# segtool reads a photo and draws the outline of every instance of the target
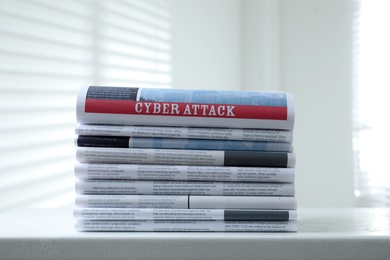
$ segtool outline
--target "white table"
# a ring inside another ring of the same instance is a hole
[[[144,233],[79,233],[73,230],[72,209],[59,210],[25,209],[0,213],[0,259],[152,259],[281,259],[285,258],[292,259],[390,259],[390,209],[370,209],[358,208],[354,209],[336,208],[298,208],[299,228],[298,233]]]

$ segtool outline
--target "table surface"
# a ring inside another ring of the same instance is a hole
[[[153,232],[92,232],[84,233],[76,232],[73,227],[74,222],[71,208],[64,209],[22,209],[0,213],[0,259],[162,259],[255,259],[264,258],[281,259],[285,258],[294,259],[333,259],[337,258],[358,259],[374,258],[379,259],[389,259],[390,253],[390,209],[382,208],[298,208],[298,215],[299,231],[295,233],[234,233],[212,232],[187,232],[183,233]]]

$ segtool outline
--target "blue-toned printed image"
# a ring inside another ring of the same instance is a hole
[[[164,102],[183,102],[207,104],[224,104],[247,105],[270,106],[287,106],[287,99],[285,93],[281,92],[267,92],[245,91],[227,91],[223,90],[219,91],[211,90],[195,90],[173,89],[142,89],[139,93],[139,101]]]
[[[252,141],[228,140],[214,140],[192,139],[181,139],[159,138],[139,138],[133,137],[132,140],[132,147],[137,148],[169,149],[180,149],[203,150],[221,150],[244,151],[258,151],[289,152],[291,149],[291,144],[289,143],[268,142]]]

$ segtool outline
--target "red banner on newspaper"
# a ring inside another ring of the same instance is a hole
[[[176,102],[151,102],[141,101],[119,100],[106,100],[86,99],[85,108],[86,113],[126,114],[139,115],[169,116],[192,117],[232,118],[251,119],[282,120],[287,120],[287,107],[283,106],[262,106],[219,104],[203,104]]]

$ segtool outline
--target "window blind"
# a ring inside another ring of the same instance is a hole
[[[1,122],[0,165],[0,211],[23,206],[56,207],[73,204],[74,186],[73,168],[75,163],[74,128],[76,124],[75,108],[77,92],[80,86],[93,85],[148,87],[169,87],[171,79],[169,6],[167,1],[147,0],[142,1],[130,0],[72,0],[62,1],[40,0],[1,0],[0,5],[0,115]]]
[[[353,142],[355,157],[355,195],[358,206],[382,206],[390,207],[390,170],[387,164],[389,160],[390,134],[390,122],[389,118],[390,104],[389,100],[390,92],[390,79],[389,75],[390,61],[390,32],[388,28],[390,21],[389,13],[390,11],[390,2],[383,0],[360,1],[360,13],[357,25],[357,48],[358,50],[356,66],[356,84],[354,100],[354,138]]]

